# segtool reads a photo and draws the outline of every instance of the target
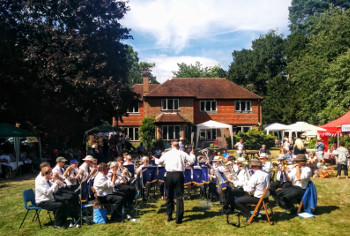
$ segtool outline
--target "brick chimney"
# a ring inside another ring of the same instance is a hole
[[[149,92],[149,72],[146,70],[144,70],[142,74],[143,78],[143,93],[145,94]]]

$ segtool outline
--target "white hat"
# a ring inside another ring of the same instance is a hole
[[[112,168],[119,165],[118,164],[118,163],[114,161],[110,162],[108,164],[110,168]]]
[[[213,162],[221,162],[222,161],[220,157],[221,156],[215,156],[213,160]]]
[[[284,154],[280,154],[278,158],[276,159],[279,161],[285,160],[286,159],[286,155]]]
[[[265,153],[261,153],[259,158],[261,159],[262,158],[267,158],[269,156]]]
[[[89,155],[88,155],[83,159],[81,160],[88,161],[92,161],[92,162],[96,160],[93,156]]]
[[[239,164],[239,163],[244,164],[242,165],[248,164],[248,163],[244,157],[238,157],[237,161],[235,162]]]
[[[127,155],[126,158],[128,159],[132,159],[132,156],[131,155]]]

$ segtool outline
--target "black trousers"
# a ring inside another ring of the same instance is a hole
[[[79,218],[80,208],[79,202],[78,195],[71,190],[64,188],[60,189],[54,194],[55,201],[62,202],[67,208],[66,213],[67,211],[68,216],[73,217],[71,218],[77,219]]]
[[[343,168],[344,172],[344,175],[347,176],[348,176],[348,169],[346,164],[337,164],[337,176],[340,176],[341,175],[341,171]]]
[[[127,184],[123,184],[119,186],[118,185],[117,190],[118,190],[124,193],[125,193],[125,203],[127,206],[131,206],[133,202],[137,193],[137,191],[135,187]]]
[[[243,189],[239,188],[236,189],[234,188],[227,187],[225,191],[224,189],[224,196],[223,200],[224,204],[224,209],[229,209],[234,210],[235,208],[235,199],[239,198],[240,197],[245,195],[245,193]]]
[[[245,194],[244,195],[240,197],[235,200],[235,205],[237,209],[241,211],[242,215],[247,218],[249,218],[251,215],[250,210],[248,204],[256,204],[259,202],[260,198],[255,198],[257,197],[252,196],[245,192]]]
[[[176,191],[176,223],[182,223],[182,221],[184,213],[184,204],[183,200],[184,194],[184,173],[182,172],[167,172],[166,181],[166,188],[168,192],[168,197],[166,202],[168,219],[171,218],[174,210],[174,194]]]
[[[64,203],[54,200],[52,201],[44,201],[37,204],[40,207],[47,210],[55,212],[54,213],[54,225],[57,226],[66,226],[67,220],[67,213],[66,209],[69,207],[64,204]]]
[[[99,195],[99,199],[101,203],[102,204],[113,204],[115,208],[115,209],[112,214],[111,217],[112,220],[116,220],[118,217],[120,215],[123,203],[123,197],[115,194],[108,194],[108,195],[100,197]]]
[[[305,190],[298,186],[293,186],[289,187],[277,192],[277,197],[279,206],[285,209],[291,209],[294,207],[294,203],[300,202]]]
[[[281,188],[284,189],[292,186],[292,185],[290,181],[284,182],[278,181],[274,181],[276,182],[272,182],[270,186],[270,193],[273,197],[275,200],[277,188]]]

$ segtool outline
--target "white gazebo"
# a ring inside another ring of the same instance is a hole
[[[268,135],[271,132],[277,132],[277,137],[280,141],[281,140],[284,138],[284,132],[287,131],[288,131],[288,125],[286,125],[279,123],[275,123],[268,125],[265,129]],[[282,134],[280,133],[281,131],[282,133]]]
[[[232,125],[222,123],[211,120],[208,121],[197,125],[196,124],[197,128],[196,147],[197,148],[198,148],[198,144],[200,133],[201,130],[210,129],[219,129],[223,131],[221,132],[222,134],[224,129],[229,129],[230,134],[231,138],[231,143],[233,148],[233,136]]]
[[[308,132],[308,134],[311,134],[318,131],[325,131],[325,129],[319,127],[308,123],[300,121],[293,124],[289,125],[288,126],[288,131],[290,131],[289,134],[289,139],[291,139],[293,131],[294,132],[295,132],[297,138],[297,133],[300,132],[298,133]]]

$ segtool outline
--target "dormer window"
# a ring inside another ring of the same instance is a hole
[[[164,111],[171,110],[179,110],[179,99],[162,99],[161,102],[161,106],[162,110],[166,110]]]
[[[131,104],[131,106],[127,109],[127,113],[131,114],[135,113],[139,113],[139,103],[137,102],[133,103],[135,104]]]

